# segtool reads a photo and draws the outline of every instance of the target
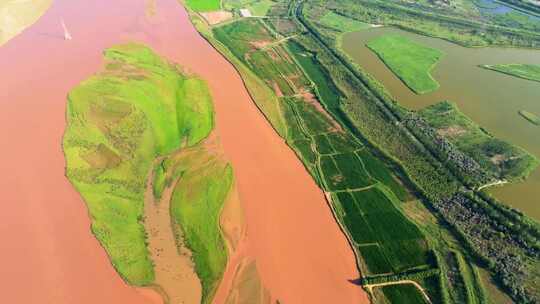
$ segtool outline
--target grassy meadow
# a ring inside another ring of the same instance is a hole
[[[232,169],[223,161],[204,150],[204,141],[214,127],[213,107],[209,91],[204,81],[194,76],[185,75],[144,45],[126,44],[109,48],[104,52],[106,65],[104,70],[84,81],[68,94],[67,125],[63,143],[67,166],[66,175],[80,193],[88,207],[92,221],[92,231],[106,250],[115,268],[128,283],[135,285],[148,285],[154,281],[154,269],[146,245],[143,210],[147,180],[150,170],[154,170],[153,195],[161,198],[164,188],[181,175],[183,179],[175,185],[171,206],[171,216],[177,233],[182,229],[183,240],[193,254],[197,276],[201,279],[205,299],[209,299],[223,272],[227,258],[218,220],[221,209],[232,183]],[[152,169],[155,158],[163,156],[167,158]]]
[[[540,65],[526,64],[500,64],[496,65],[482,65],[483,68],[495,71],[524,79],[540,82]]]
[[[371,27],[371,25],[342,15],[337,14],[331,11],[329,11],[321,18],[319,22],[324,26],[343,32],[349,32],[361,30],[366,29]]]
[[[431,76],[430,72],[443,55],[441,51],[421,45],[405,37],[397,35],[385,35],[368,42],[367,47],[377,54],[381,59],[392,71],[399,78],[412,90],[418,94],[424,94],[436,90],[439,86],[438,82]]]

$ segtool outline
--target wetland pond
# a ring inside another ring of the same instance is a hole
[[[420,35],[389,27],[381,27],[362,31],[347,33],[342,38],[342,48],[353,60],[385,86],[394,98],[402,105],[410,109],[417,110],[444,100],[455,102],[464,113],[494,136],[519,146],[540,158],[540,128],[520,117],[517,111],[522,110],[540,114],[540,83],[522,79],[480,68],[480,64],[502,64],[515,63],[540,64],[540,50],[505,48],[466,48],[444,40]],[[400,34],[424,45],[444,51],[444,56],[430,73],[440,84],[440,88],[433,92],[421,95],[415,94],[396,77],[372,51],[364,45],[382,34]],[[535,219],[540,221],[540,168],[537,168],[526,181],[492,188],[488,191],[499,199]]]

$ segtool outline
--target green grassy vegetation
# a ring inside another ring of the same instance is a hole
[[[361,30],[366,29],[371,27],[371,25],[336,13],[329,11],[320,19],[320,24],[327,27],[344,32],[349,32]]]
[[[370,178],[370,177],[365,170],[362,163],[358,159],[355,153],[349,153],[345,154],[338,154],[331,156],[322,155],[321,160],[321,167],[326,185],[331,191],[363,188],[372,185],[376,182]]]
[[[482,65],[483,68],[496,71],[502,73],[521,78],[534,81],[540,82],[540,65],[524,64],[500,64],[496,65]]]
[[[493,45],[516,46],[537,48],[540,41],[539,26],[536,22],[516,22],[514,17],[509,23],[508,18],[501,18],[499,13],[496,17],[479,14],[477,9],[464,1],[453,1],[450,5],[441,1],[417,1],[413,3],[406,1],[354,0],[314,0],[309,2],[308,7],[313,8],[311,12],[316,14],[317,18],[311,19],[317,22],[329,11],[363,22],[371,24],[380,24],[397,27],[428,36],[440,38],[454,42],[464,46],[484,46]]]
[[[238,67],[247,67],[249,71],[241,70],[241,75],[248,80],[254,74],[260,81],[259,86],[272,90],[277,85],[284,96],[279,96],[278,91],[274,90],[287,130],[283,136],[298,155],[308,170],[323,189],[331,193],[333,205],[339,215],[347,215],[347,219],[339,217],[352,239],[362,245],[355,249],[363,259],[361,263],[375,273],[389,273],[405,271],[412,269],[431,269],[434,265],[429,257],[431,256],[428,244],[417,228],[399,210],[399,199],[407,198],[407,192],[400,183],[396,181],[392,172],[379,158],[372,155],[364,146],[357,136],[326,112],[330,108],[337,108],[344,96],[336,85],[328,67],[320,64],[319,53],[309,51],[295,40],[286,41],[286,47],[275,44],[276,39],[266,27],[266,23],[255,20],[242,20],[214,28],[213,35],[218,41],[210,40]],[[357,200],[352,196],[357,190],[376,186],[386,199],[367,215],[373,223],[369,224],[355,204],[342,204],[341,199]],[[387,229],[391,223],[405,232],[395,244],[390,244],[374,234],[366,234],[372,225],[377,232]],[[285,82],[290,86],[291,92],[278,86]],[[400,259],[401,247],[405,247],[405,255]],[[287,62],[286,66],[275,68],[282,61]],[[261,102],[260,97],[254,96],[257,105]],[[384,221],[381,217],[388,216],[389,221]],[[295,74],[294,80],[286,76]],[[273,7],[272,14],[278,14]],[[289,97],[284,92],[295,95]],[[349,206],[348,213],[343,210]],[[384,255],[376,253],[384,251]],[[382,213],[376,213],[380,209]]]
[[[216,11],[221,9],[221,1],[219,0],[185,0],[186,5],[192,10],[197,12],[201,12]]]
[[[202,143],[190,148],[185,149],[178,154],[172,156],[166,160],[167,171],[170,172],[170,179],[180,178],[175,186],[171,201],[171,216],[173,223],[173,229],[179,242],[183,241],[192,252],[196,272],[201,281],[203,290],[202,303],[210,303],[225,269],[227,262],[227,252],[225,242],[221,233],[219,220],[222,208],[233,183],[233,177],[232,168],[224,161],[206,149]]]
[[[412,90],[418,94],[422,94],[434,91],[439,87],[438,82],[431,76],[430,72],[444,54],[439,50],[423,46],[405,37],[397,35],[385,35],[368,42],[367,47],[374,51],[389,68]]]
[[[377,237],[377,241],[381,246],[395,273],[411,268],[424,265],[430,265],[428,246],[418,228],[408,220],[393,204],[400,204],[391,193],[386,192],[384,188],[374,187],[363,191],[357,191],[353,192],[353,197],[356,203],[357,208],[368,223],[373,235]]]
[[[336,200],[339,204],[338,212],[357,249],[363,257],[363,261],[367,268],[362,270],[368,274],[398,273],[405,270],[418,267],[431,265],[430,256],[428,246],[421,233],[415,225],[408,221],[404,215],[397,209],[395,204],[399,204],[396,198],[382,186],[376,186],[361,191],[345,192],[336,193]]]
[[[214,32],[217,39],[228,47],[235,55],[240,60],[256,74],[274,93],[277,97],[287,96],[291,96],[304,90],[309,84],[303,76],[302,71],[295,65],[293,60],[283,46],[276,43],[276,39],[264,25],[262,22],[252,19],[238,21],[215,29]]]
[[[154,274],[145,244],[145,232],[141,222],[143,210],[144,193],[147,175],[156,156],[168,153],[181,146],[183,142],[195,143],[211,130],[214,121],[206,116],[212,112],[208,93],[202,93],[203,85],[184,86],[185,82],[202,83],[201,79],[186,77],[146,47],[134,44],[127,44],[110,48],[105,51],[106,67],[104,71],[84,81],[69,93],[67,111],[67,128],[63,142],[67,165],[67,176],[87,203],[92,220],[92,230],[109,255],[112,263],[125,280],[132,284],[143,285],[152,282]],[[183,125],[178,124],[177,113],[187,113]],[[179,93],[196,97],[188,101]]]
[[[535,169],[539,162],[536,158],[524,150],[507,142],[495,138],[477,125],[460,111],[454,103],[445,101],[422,109],[419,113],[428,123],[431,127],[435,128],[440,135],[442,135],[464,152],[478,162],[482,167],[487,169],[500,179],[515,180],[522,179],[526,177]]]
[[[243,20],[227,26],[209,28],[202,19],[195,15],[191,15],[191,18],[198,31],[220,52],[232,63],[242,76],[247,89],[257,106],[269,121],[278,133],[283,137],[287,136],[287,128],[284,121],[282,105],[274,90],[268,87],[246,63],[243,55],[253,48],[249,44],[250,40],[257,39],[261,33],[264,39],[271,38],[270,33],[263,28],[256,26],[252,26],[255,20]]]
[[[68,123],[64,139],[64,148],[67,164],[67,176],[87,203],[92,220],[92,230],[107,252],[115,268],[128,283],[135,285],[147,285],[153,283],[154,269],[147,250],[143,222],[143,210],[147,181],[150,170],[154,171],[153,192],[155,197],[160,198],[165,187],[169,186],[181,176],[180,181],[175,185],[171,206],[171,217],[178,242],[183,242],[191,250],[195,264],[195,270],[203,285],[203,302],[209,302],[223,273],[227,260],[226,250],[219,225],[219,216],[233,179],[231,167],[206,150],[203,141],[210,133],[214,124],[212,100],[205,82],[194,76],[183,74],[148,48],[137,44],[127,44],[110,48],[105,51],[106,69],[85,81],[71,91],[68,97],[67,119]],[[158,157],[166,158],[152,168],[154,161]]]
[[[247,7],[254,16],[265,16],[273,5],[275,4],[275,2],[270,0],[262,0],[256,2],[252,4]]]
[[[538,126],[540,126],[540,116],[539,116],[535,114],[524,110],[520,110],[518,113],[524,118],[530,122]]]
[[[379,287],[384,295],[385,299],[382,303],[395,303],[412,304],[427,303],[419,290],[412,284],[399,284],[395,285],[391,285]]]
[[[425,138],[418,138],[415,123],[421,121],[415,113],[400,107],[380,84],[358,66],[353,64],[339,49],[338,33],[327,31],[317,26],[317,22],[330,8],[346,15],[353,14],[360,19],[360,10],[365,10],[363,17],[372,18],[370,23],[378,23],[378,8],[387,10],[389,21],[393,22],[402,18],[401,9],[390,15],[394,3],[367,1],[360,0],[318,1],[314,0],[303,4],[295,13],[296,18],[310,32],[305,36],[294,39],[310,52],[317,54],[316,58],[343,94],[337,107],[322,100],[325,107],[338,121],[352,130],[355,136],[363,139],[368,147],[376,149],[395,165],[402,175],[430,209],[424,213],[435,212],[448,226],[436,222],[423,230],[438,255],[447,253],[450,247],[469,253],[466,260],[477,259],[488,265],[491,273],[517,302],[534,303],[537,298],[537,288],[530,284],[538,279],[537,265],[529,259],[539,253],[534,244],[538,241],[537,227],[523,214],[511,210],[500,202],[477,191],[470,192],[461,190],[466,188],[463,178],[454,174],[452,167],[453,162],[439,159],[427,148]],[[449,294],[455,291],[447,288],[449,270],[442,258],[438,264],[441,274],[441,293],[445,302],[449,301]],[[416,32],[425,33],[422,28],[424,13],[415,8],[413,17],[412,8],[406,13],[411,15],[410,29],[416,27]],[[524,45],[534,40],[523,39],[517,33],[511,45]],[[424,221],[416,221],[417,213],[406,213],[420,226]],[[467,38],[467,31],[460,31],[458,38]],[[451,21],[437,16],[437,20]],[[452,37],[442,36],[446,39],[453,41]],[[462,43],[466,45],[479,45],[474,43]],[[531,227],[526,229],[516,229],[516,227]],[[449,234],[441,241],[440,236]],[[494,40],[489,43],[499,43]],[[384,278],[390,281],[394,278]],[[452,30],[456,28],[445,27]]]
[[[432,304],[440,304],[445,303],[442,293],[441,294],[440,281],[439,276],[435,275],[434,276],[430,276],[417,281],[424,289],[424,290],[428,296]]]
[[[358,154],[363,161],[364,167],[366,169],[370,176],[382,183],[386,186],[397,196],[399,200],[404,201],[410,197],[404,186],[399,183],[396,179],[380,160],[376,158],[369,153],[365,150],[363,150],[358,152]]]
[[[341,94],[334,84],[333,80],[329,77],[328,73],[318,62],[314,54],[308,51],[298,43],[290,40],[287,45],[289,49],[298,63],[302,68],[306,74],[314,83],[318,97],[323,100],[325,104],[337,105]]]
[[[152,182],[153,192],[153,194],[156,199],[160,199],[166,186],[166,178],[165,169],[163,165],[163,163],[161,163],[154,167],[154,178]]]

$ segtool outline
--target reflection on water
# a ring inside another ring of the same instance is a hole
[[[23,31],[26,28],[38,20],[46,10],[50,7],[52,0],[28,0],[24,1],[16,0],[2,0],[0,3],[0,46]]]
[[[529,18],[533,20],[539,20],[540,22],[540,17],[531,14],[527,14],[524,12],[505,5],[499,2],[492,0],[476,0],[478,4],[477,6],[478,10],[482,13],[493,14],[500,14],[515,13]]]
[[[536,50],[496,48],[465,48],[443,40],[419,35],[393,28],[375,28],[368,30],[346,34],[343,38],[343,49],[358,63],[384,85],[400,104],[412,109],[419,109],[443,100],[449,100],[457,103],[463,112],[495,136],[520,146],[540,158],[540,129],[519,116],[517,111],[524,110],[540,114],[540,83],[521,79],[479,68],[479,64],[523,63],[540,64],[540,51]],[[422,95],[417,95],[408,89],[365,45],[370,40],[387,33],[391,33],[403,35],[424,45],[442,50],[446,54],[431,73],[441,86],[437,91]],[[540,219],[540,169],[537,169],[525,182],[506,186],[490,190],[495,196],[535,218]]]

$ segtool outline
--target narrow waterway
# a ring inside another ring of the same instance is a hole
[[[2,280],[2,303],[146,303],[151,301],[143,293],[125,284],[111,266],[105,253],[90,232],[90,223],[84,203],[64,176],[64,161],[61,144],[65,121],[66,96],[70,89],[100,69],[103,49],[115,44],[130,41],[144,42],[167,58],[184,66],[208,80],[214,98],[216,111],[216,132],[235,171],[236,183],[246,222],[246,251],[255,264],[263,285],[272,297],[284,303],[364,303],[368,301],[364,291],[349,281],[359,278],[353,254],[332,216],[323,195],[294,154],[278,136],[253,104],[234,68],[196,32],[182,7],[174,0],[143,1],[123,0],[56,0],[44,16],[35,24],[0,48],[0,83],[0,137],[4,142],[0,161],[3,210],[0,215],[0,236],[6,249],[0,255],[4,263]],[[73,39],[65,42],[61,23],[63,18]]]
[[[534,50],[507,48],[467,48],[439,39],[428,37],[389,27],[383,27],[345,34],[342,41],[343,49],[363,68],[383,84],[400,104],[411,109],[418,109],[445,100],[449,100],[458,104],[459,108],[474,121],[497,137],[519,146],[540,158],[540,129],[524,119],[518,114],[519,109],[540,114],[540,83],[522,79],[480,68],[480,64],[494,64],[517,63],[540,64],[540,50]],[[427,94],[417,95],[404,85],[365,44],[375,38],[389,33],[402,35],[420,43],[443,51],[444,56],[432,71],[432,75],[440,84],[440,89]],[[498,198],[521,210],[533,218],[540,219],[540,168],[537,168],[525,182],[491,188],[490,191]]]

